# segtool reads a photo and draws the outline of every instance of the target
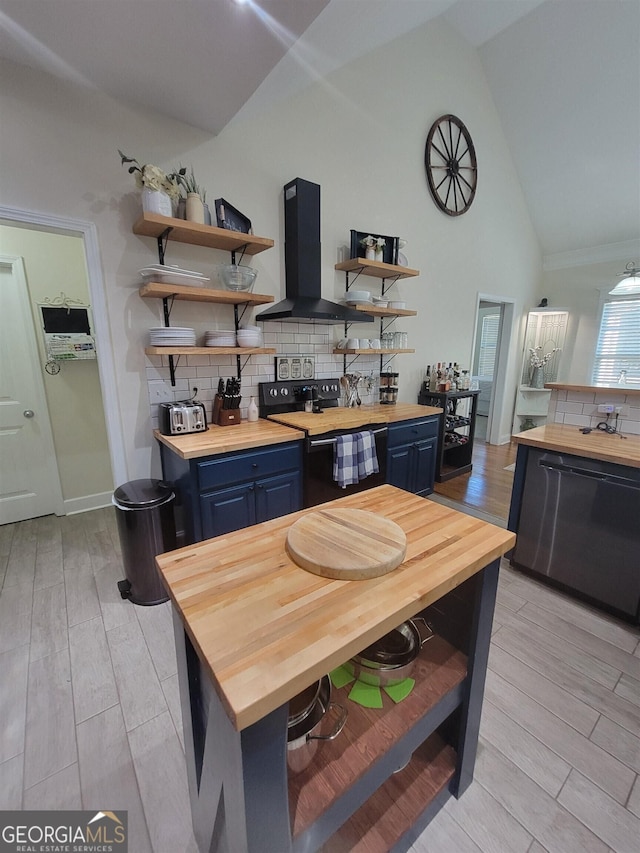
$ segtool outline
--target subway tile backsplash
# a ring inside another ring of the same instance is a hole
[[[547,422],[574,425],[578,427],[588,426],[595,427],[599,423],[606,420],[606,415],[598,412],[598,404],[611,404],[624,407],[618,417],[617,428],[623,434],[640,435],[640,399],[638,394],[626,394],[621,391],[604,389],[591,392],[581,392],[566,390],[553,390],[551,394]],[[609,420],[615,422],[615,417],[611,415]]]
[[[146,376],[153,429],[158,428],[158,407],[160,403],[184,400],[192,396],[194,387],[198,389],[197,398],[205,404],[208,419],[211,415],[212,402],[217,390],[219,378],[235,376],[237,372],[236,355],[216,355],[213,347],[211,355],[180,356],[175,369],[176,386],[170,385],[168,356],[146,356]],[[315,355],[315,379],[332,378],[343,374],[343,356],[332,354],[333,348],[344,334],[341,326],[319,327],[313,324],[281,322],[262,323],[264,347],[276,348],[276,355]],[[241,414],[245,419],[251,397],[258,398],[258,382],[274,381],[275,359],[273,355],[241,355],[242,379],[242,393]],[[363,404],[377,402],[380,355],[359,355],[356,363],[350,364],[354,356],[347,356],[348,370],[357,370],[365,377],[373,376],[376,380],[368,394],[364,382],[360,394]]]

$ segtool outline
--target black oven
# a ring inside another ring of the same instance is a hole
[[[354,430],[333,432],[306,437],[304,445],[303,480],[303,498],[305,507],[309,507],[384,484],[386,480],[387,425],[368,425]],[[342,487],[334,480],[333,472],[335,447],[338,435],[368,431],[374,435],[379,472],[366,477],[355,484]]]
[[[378,486],[386,483],[387,426],[383,424],[368,424],[347,430],[339,430],[306,436],[304,442],[303,465],[303,499],[305,507],[315,506],[330,500]],[[305,411],[309,413],[309,417],[322,419],[322,411],[339,405],[341,391],[339,379],[304,380],[259,382],[259,411],[261,417],[278,416],[281,423],[287,424],[286,413]],[[355,484],[343,488],[334,481],[333,470],[335,447],[339,435],[352,434],[366,431],[373,432],[379,471],[366,477]],[[291,425],[300,429],[300,422],[296,419]]]

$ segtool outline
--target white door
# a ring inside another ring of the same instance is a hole
[[[22,258],[0,256],[0,525],[53,513],[64,514],[63,503],[45,394],[38,358],[38,352]]]

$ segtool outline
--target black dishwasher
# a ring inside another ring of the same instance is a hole
[[[591,601],[637,622],[640,611],[640,469],[576,456],[529,449],[523,495],[516,544],[512,559],[514,565],[538,575]]]

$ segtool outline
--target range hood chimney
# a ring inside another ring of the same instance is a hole
[[[255,316],[257,320],[266,321],[273,320],[295,322],[311,322],[328,325],[334,325],[346,322],[373,323],[373,317],[340,304],[321,298],[320,192],[320,186],[297,177],[284,187],[285,267],[286,298]]]

